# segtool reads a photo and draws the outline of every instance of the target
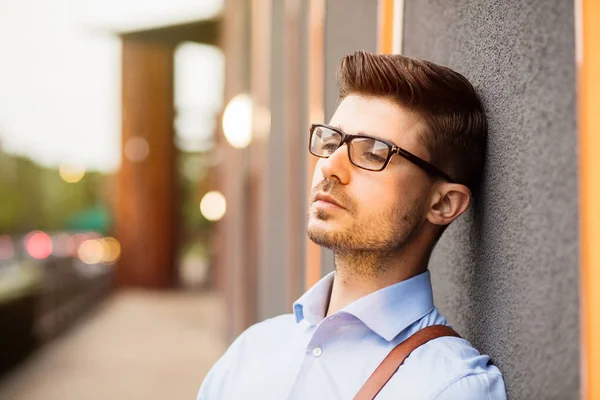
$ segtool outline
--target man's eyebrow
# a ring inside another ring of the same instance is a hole
[[[362,136],[367,136],[384,141],[390,141],[387,139],[385,139],[377,135],[375,135],[368,133],[362,132],[358,132],[353,135],[360,135],[358,136],[364,135]],[[345,133],[348,133],[339,125],[332,125],[332,126],[341,131]]]

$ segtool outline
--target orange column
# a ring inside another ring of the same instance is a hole
[[[580,187],[581,304],[582,366],[582,399],[600,399],[600,246],[600,169],[600,157],[596,154],[600,148],[600,3],[594,0],[579,0],[576,25],[578,30],[577,43],[579,117]]]
[[[176,275],[175,266],[177,226],[176,208],[177,188],[175,165],[176,155],[173,140],[173,47],[167,44],[124,37],[122,45],[122,129],[123,151],[122,164],[118,179],[118,191],[115,218],[117,235],[122,245],[122,252],[117,273],[117,280],[120,285],[150,287],[173,287]]]
[[[379,0],[378,7],[378,52],[384,54],[389,54],[393,53],[394,31],[394,0]]]

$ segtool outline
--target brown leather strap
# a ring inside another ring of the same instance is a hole
[[[380,391],[389,380],[412,351],[431,340],[440,337],[449,336],[460,337],[460,335],[450,327],[442,325],[434,325],[422,329],[414,334],[404,341],[398,344],[386,357],[372,374],[353,399],[356,400],[372,400]]]

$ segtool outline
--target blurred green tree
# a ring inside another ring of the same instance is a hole
[[[36,229],[51,231],[57,231],[73,228],[74,218],[78,215],[85,215],[93,210],[106,209],[109,202],[109,186],[112,182],[112,176],[103,173],[90,171],[77,183],[67,183],[61,178],[57,169],[44,167],[24,156],[9,154],[0,149],[0,233],[17,234]]]

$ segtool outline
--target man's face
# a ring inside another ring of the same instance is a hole
[[[352,164],[348,158],[347,145],[343,145],[327,159],[320,158],[315,169],[312,185],[312,192],[309,204],[307,232],[312,241],[339,253],[359,251],[394,251],[400,248],[424,220],[429,203],[432,180],[423,170],[400,156],[394,155],[386,168],[378,172],[364,170]],[[419,137],[419,132],[422,128],[422,121],[419,116],[385,99],[350,95],[341,102],[329,124],[349,134],[364,134],[388,140],[416,155],[426,160],[431,159]],[[334,200],[339,206],[329,202]]]

